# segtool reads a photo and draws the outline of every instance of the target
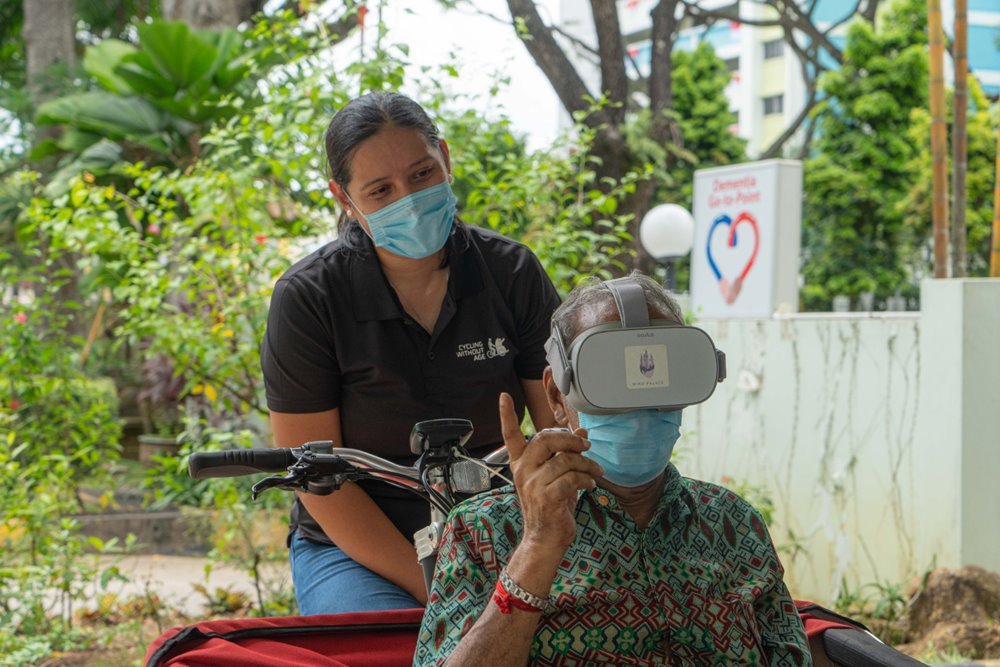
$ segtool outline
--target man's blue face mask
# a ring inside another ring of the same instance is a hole
[[[397,255],[413,259],[419,259],[432,255],[443,247],[451,231],[456,211],[457,201],[447,181],[408,195],[374,212],[363,216],[367,222],[374,245]],[[357,206],[351,201],[357,211]]]
[[[579,425],[587,430],[591,448],[582,455],[602,465],[605,471],[604,477],[609,481],[622,487],[636,487],[651,481],[663,472],[668,465],[672,451],[680,433],[681,411],[661,411],[654,408],[627,412],[599,415],[579,413]]]

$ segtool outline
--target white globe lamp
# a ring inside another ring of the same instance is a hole
[[[672,292],[675,288],[675,268],[677,260],[689,254],[693,246],[694,238],[694,219],[688,210],[678,204],[663,204],[654,207],[648,211],[641,221],[639,229],[640,242],[647,253],[666,268],[665,287]]]

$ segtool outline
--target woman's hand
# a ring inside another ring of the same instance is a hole
[[[594,488],[597,478],[603,475],[602,467],[580,454],[590,447],[585,430],[546,430],[538,433],[528,443],[522,434],[511,397],[503,392],[499,401],[501,427],[522,509],[524,532],[519,551],[529,550],[534,557],[552,560],[556,566],[575,537],[576,527],[574,514],[579,490]]]

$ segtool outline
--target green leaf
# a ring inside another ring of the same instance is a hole
[[[136,47],[123,41],[114,39],[105,39],[95,45],[90,46],[86,49],[83,62],[84,70],[96,79],[101,86],[108,90],[121,94],[128,94],[141,91],[133,89],[129,82],[117,75],[114,70],[121,62],[123,57],[137,52]]]
[[[87,190],[81,183],[77,182],[72,188],[70,195],[70,201],[73,207],[78,208],[82,206],[87,201]]]
[[[123,138],[131,134],[152,133],[158,132],[166,128],[167,117],[146,100],[136,97],[124,97],[102,91],[94,91],[59,98],[43,104],[39,107],[35,121],[40,125],[66,124],[87,131],[101,133],[110,138]]]
[[[159,72],[166,78],[175,83],[180,88],[187,88],[210,73],[217,59],[217,51],[211,44],[192,32],[186,23],[179,21],[166,21],[162,20],[147,24],[143,24],[138,27],[140,42],[143,52],[149,56]]]
[[[98,133],[81,130],[75,127],[70,126],[65,129],[62,136],[58,141],[58,147],[64,151],[74,153],[79,153],[85,150],[102,139],[102,134]]]
[[[176,93],[178,87],[176,83],[161,74],[148,54],[137,52],[124,57],[119,65],[115,69],[115,73],[127,82],[135,90],[142,95],[155,98],[171,96]]]
[[[205,77],[206,79],[214,77],[221,87],[227,88],[232,84],[222,84],[219,76],[221,72],[224,79],[228,66],[236,60],[239,60],[245,64],[252,53],[238,55],[243,45],[242,35],[234,29],[228,28],[219,31],[197,31],[197,36],[213,47],[216,52],[216,57]],[[248,70],[245,66],[244,72]]]
[[[235,84],[245,78],[250,71],[250,65],[253,61],[255,53],[246,53],[225,64],[214,72],[214,80],[221,90],[231,90]]]
[[[29,155],[29,159],[33,161],[38,161],[46,157],[60,152],[61,148],[59,143],[53,139],[45,139],[34,146]]]

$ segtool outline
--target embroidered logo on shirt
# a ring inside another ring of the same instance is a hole
[[[504,338],[499,337],[495,339],[488,339],[489,349],[487,356],[489,358],[505,356],[509,351],[504,344]]]
[[[495,338],[487,338],[488,349],[481,340],[470,343],[464,343],[459,345],[456,351],[456,358],[472,357],[474,361],[480,361],[493,358],[506,356],[510,351],[505,344],[505,338],[501,337]]]

